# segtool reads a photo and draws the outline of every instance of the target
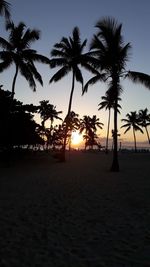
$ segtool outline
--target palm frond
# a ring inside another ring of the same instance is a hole
[[[65,52],[65,51],[60,50],[56,49],[52,49],[51,54],[52,57],[66,57],[67,55]]]
[[[9,20],[11,16],[10,13],[10,5],[11,7],[10,3],[6,2],[8,1],[1,0],[0,3],[0,15],[4,16],[2,15],[4,15],[7,20]]]
[[[5,48],[3,49],[11,50],[12,49],[12,45],[5,39],[1,37],[0,38],[0,47]]]
[[[67,62],[65,58],[54,58],[50,60],[50,66],[51,68],[60,67],[67,65]]]
[[[0,72],[2,72],[9,67],[11,67],[9,66],[13,63],[12,62],[11,60],[6,60],[0,63]]]
[[[63,67],[55,73],[51,79],[50,79],[49,83],[54,82],[52,81],[56,82],[60,80],[67,74],[69,74],[67,73],[71,70],[67,67],[65,66]]]
[[[25,64],[22,62],[20,62],[19,67],[20,67],[20,71],[23,77],[25,77],[25,78],[29,84],[29,85],[34,92],[36,91],[36,84],[34,80],[33,75],[32,75],[30,67],[26,64]]]
[[[30,55],[30,59],[36,62],[47,64],[50,64],[50,59],[47,57],[43,55],[35,53],[33,53]]]
[[[129,127],[124,131],[124,134],[128,132],[131,128],[131,126],[127,126]],[[123,128],[122,126],[121,128]]]
[[[144,133],[142,129],[141,130],[140,126],[136,125],[134,125],[134,130],[137,131],[141,131],[139,132]]]
[[[127,77],[135,83],[139,83],[143,84],[146,88],[150,89],[150,75],[148,75],[144,73],[132,71],[129,71],[126,76]]]
[[[98,74],[100,75],[97,75],[91,78],[85,85],[82,92],[82,96],[86,91],[87,93],[88,89],[89,85],[93,85],[98,81],[104,81],[104,75],[102,74]]]
[[[33,62],[30,62],[30,64],[28,64],[28,66],[32,74],[37,81],[43,86],[43,82],[42,78],[40,74],[37,70]]]
[[[30,47],[30,44],[35,41],[38,40],[39,40],[40,36],[40,31],[36,29],[30,30],[32,29],[27,29],[22,39],[22,44],[24,45],[24,49],[26,47]]]

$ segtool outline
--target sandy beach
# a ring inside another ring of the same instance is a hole
[[[67,162],[63,163],[59,163],[49,154],[36,155],[25,159],[14,160],[10,167],[0,166],[0,267],[32,267],[37,266],[46,267],[50,266],[59,267],[150,267],[150,173],[150,153],[120,153],[119,157],[120,169],[120,173],[111,173],[109,169],[111,165],[112,157],[111,152],[107,155],[102,152],[79,152],[67,153]]]

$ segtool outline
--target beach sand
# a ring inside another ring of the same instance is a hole
[[[117,267],[146,267],[150,266],[150,160],[150,153],[119,153],[120,173],[111,173],[109,170],[111,166],[112,158],[111,152],[107,155],[102,152],[78,152],[67,153],[67,162],[63,163],[58,163],[49,153],[32,156],[27,159],[14,160],[10,167],[1,166],[0,171],[0,266],[3,267],[39,267],[37,266],[46,267]]]

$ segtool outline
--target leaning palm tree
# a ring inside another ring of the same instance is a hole
[[[137,152],[136,139],[136,138],[135,132],[137,131],[141,131],[139,132],[143,133],[143,131],[139,125],[139,122],[140,124],[138,113],[137,115],[136,111],[132,112],[131,112],[127,114],[126,115],[127,119],[122,119],[123,123],[124,122],[126,123],[122,126],[120,127],[123,128],[127,128],[124,133],[128,132],[131,128],[133,129],[134,143],[135,148],[135,152]]]
[[[6,2],[8,1],[0,0],[0,16],[4,16],[7,22],[8,21],[10,20],[10,3]]]
[[[50,66],[53,68],[60,67],[50,80],[50,84],[52,82],[56,82],[60,80],[69,73],[71,72],[72,74],[72,85],[69,102],[68,110],[66,118],[67,116],[68,118],[71,111],[72,103],[72,102],[75,84],[75,80],[79,82],[83,85],[83,78],[80,66],[82,66],[93,71],[95,70],[89,64],[90,57],[87,53],[83,54],[83,51],[86,45],[87,40],[82,41],[81,43],[79,28],[75,27],[72,32],[72,36],[68,38],[63,37],[60,42],[55,44],[53,50],[51,51],[51,55],[52,57]],[[68,124],[67,122],[66,128],[66,132],[64,140],[64,144],[62,150],[62,161],[65,161],[65,155],[66,141],[68,128]]]
[[[98,108],[98,110],[104,109],[109,111],[108,116],[107,132],[106,143],[105,152],[108,153],[108,147],[109,131],[110,125],[111,109],[115,108],[114,107],[114,101],[109,91],[107,92],[106,92],[105,96],[102,96],[101,99],[104,100],[97,105],[101,107]],[[119,108],[121,108],[121,107],[118,103],[118,111],[120,114]],[[118,98],[118,101],[122,100],[120,99],[122,98]]]
[[[36,91],[36,85],[35,81],[38,81],[42,86],[43,84],[42,78],[35,65],[34,62],[38,62],[42,63],[47,64],[50,62],[48,58],[42,55],[37,53],[37,51],[30,48],[31,44],[40,38],[40,33],[38,30],[32,29],[34,30],[29,29],[25,30],[26,26],[23,22],[20,22],[16,27],[12,21],[11,23],[7,23],[6,28],[6,29],[9,33],[9,37],[8,41],[0,36],[0,45],[3,49],[3,51],[0,51],[0,58],[2,61],[2,63],[0,63],[0,71],[2,71],[6,69],[12,65],[13,62],[15,65],[15,74],[13,79],[12,88],[12,99],[13,99],[15,92],[15,85],[19,70],[21,74],[28,81],[29,85],[33,91]]]
[[[126,64],[128,60],[129,54],[131,47],[130,43],[124,44],[122,33],[122,24],[118,24],[116,20],[112,18],[106,18],[99,20],[96,25],[98,29],[98,34],[94,35],[93,39],[91,43],[91,55],[98,59],[98,63],[95,67],[100,72],[88,81],[84,88],[83,93],[87,91],[89,85],[96,83],[98,81],[102,81],[107,82],[108,86],[108,90],[111,91],[112,96],[114,100],[114,141],[113,160],[111,168],[111,171],[119,171],[118,152],[118,143],[117,130],[118,118],[117,120],[118,99],[122,91],[120,80],[127,77],[131,79],[134,82],[139,82],[145,85],[150,90],[150,76],[143,73],[136,72],[130,71],[126,71]]]
[[[150,144],[150,139],[148,129],[147,127],[150,125],[150,114],[148,114],[148,110],[146,107],[144,110],[140,110],[139,113],[139,117],[140,125],[145,128],[145,129],[147,136],[149,144]]]

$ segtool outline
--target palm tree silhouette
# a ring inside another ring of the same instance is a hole
[[[104,124],[99,121],[99,117],[98,119],[96,115],[93,115],[93,117],[91,117],[91,127],[95,133],[97,131],[97,127],[98,128],[102,129],[102,127]]]
[[[85,132],[84,136],[83,136],[85,140],[85,149],[86,151],[86,147],[89,133],[90,132],[92,131],[91,123],[91,119],[90,116],[84,115],[82,120],[81,118],[80,121],[80,133],[83,133],[83,131]]]
[[[146,74],[137,72],[130,71],[126,71],[126,64],[129,56],[129,52],[131,47],[130,43],[124,44],[122,33],[121,34],[122,28],[122,24],[118,24],[116,20],[110,17],[106,17],[98,21],[96,25],[98,29],[98,34],[94,35],[93,39],[91,43],[91,54],[98,59],[97,67],[95,63],[96,70],[99,70],[99,74],[96,75],[88,81],[84,88],[83,93],[88,91],[88,86],[93,84],[99,81],[103,81],[108,83],[108,91],[111,91],[112,96],[114,100],[114,143],[113,156],[113,160],[111,168],[111,171],[119,171],[118,152],[118,147],[117,124],[118,118],[117,120],[118,106],[118,99],[122,91],[120,80],[127,77],[134,82],[139,82],[144,85],[150,90],[150,76]]]
[[[72,36],[68,38],[64,37],[61,39],[60,43],[55,43],[54,48],[51,52],[52,59],[51,60],[51,68],[60,67],[60,68],[53,76],[50,80],[50,84],[52,82],[56,82],[60,80],[70,72],[72,72],[72,87],[71,89],[69,102],[67,116],[65,117],[68,117],[71,111],[73,94],[75,85],[75,80],[81,83],[83,88],[83,78],[82,73],[80,67],[81,66],[91,70],[92,71],[94,71],[94,69],[89,63],[91,57],[90,57],[88,53],[83,54],[83,51],[86,45],[87,40],[81,41],[80,37],[80,33],[78,27],[75,27],[72,32]],[[64,143],[62,151],[62,161],[65,161],[65,154],[66,142],[68,127],[66,124],[66,132],[64,140]]]
[[[44,100],[40,101],[40,103],[38,111],[40,114],[41,119],[42,121],[41,123],[43,128],[45,128],[45,122],[48,120],[49,116],[49,100]]]
[[[96,117],[96,115],[92,115],[94,116],[92,117],[85,115],[84,114],[83,119],[80,120],[80,132],[81,134],[84,130],[85,132],[85,133],[83,137],[84,137],[85,141],[85,149],[86,151],[86,147],[88,143],[88,140],[95,140],[94,138],[98,137],[96,135],[97,128],[98,128],[102,129],[103,123],[99,122],[99,118]]]
[[[34,29],[32,30],[28,28],[25,32],[26,25],[22,22],[19,23],[16,27],[13,22],[11,22],[6,24],[6,30],[9,31],[9,37],[8,41],[0,36],[0,45],[3,49],[3,51],[0,51],[0,57],[3,61],[0,65],[0,71],[3,71],[14,63],[15,65],[15,74],[13,79],[12,88],[12,99],[13,99],[15,92],[15,87],[17,76],[20,69],[20,71],[21,75],[25,77],[33,91],[36,91],[36,85],[35,80],[37,80],[42,86],[43,84],[42,77],[36,68],[34,62],[40,62],[45,64],[49,64],[50,60],[46,57],[37,53],[37,51],[30,48],[31,44],[32,43],[40,38],[40,32]]]
[[[98,137],[94,131],[89,131],[88,133],[83,135],[83,139],[85,139],[85,147],[89,146],[89,148],[93,149],[94,144],[95,145],[99,147],[99,145],[97,141],[96,140]]]
[[[0,15],[5,17],[6,21],[9,21],[10,19],[10,15],[11,17],[10,12],[10,3],[6,2],[8,1],[0,0]]]
[[[114,100],[111,95],[109,91],[107,91],[104,97],[103,95],[101,98],[103,101],[98,104],[100,106],[98,110],[104,109],[104,107],[106,111],[108,108],[109,114],[108,112],[108,117],[107,132],[106,143],[105,152],[108,153],[108,147],[109,131],[110,125],[111,109],[115,108],[114,107]],[[118,111],[120,114],[119,108],[121,108],[121,107],[118,103]],[[122,100],[120,99],[122,98],[118,98],[118,101]]]
[[[140,128],[139,124],[140,120],[139,122],[139,117],[136,111],[132,112],[131,112],[127,114],[126,115],[127,119],[122,119],[123,123],[124,122],[126,123],[122,126],[120,127],[123,128],[127,128],[124,133],[128,132],[131,128],[132,126],[134,139],[135,152],[137,152],[136,141],[136,137],[135,132],[139,130],[142,134],[143,132],[144,131]]]
[[[150,125],[150,114],[148,114],[148,110],[146,107],[143,111],[142,108],[139,112],[139,124],[143,127],[144,127],[146,132],[149,144],[150,144],[150,140],[149,133],[147,127],[148,126]]]
[[[59,114],[62,114],[62,111],[58,111],[56,110],[56,106],[53,105],[49,103],[49,100],[42,100],[41,102],[40,100],[39,112],[41,116],[42,122],[42,124],[45,128],[45,123],[49,118],[50,120],[50,130],[52,130],[54,119],[58,119],[61,120],[63,119],[59,117]]]
[[[63,119],[59,117],[59,114],[63,113],[61,112],[63,111],[58,111],[56,110],[56,106],[53,105],[49,103],[49,100],[42,100],[44,101],[40,101],[40,106],[38,107],[38,111],[40,114],[42,121],[42,126],[44,131],[47,138],[47,147],[48,149],[48,144],[51,144],[52,139],[52,135],[53,125],[54,119],[58,119],[61,120]],[[45,128],[45,122],[48,120],[50,120],[50,128]]]

